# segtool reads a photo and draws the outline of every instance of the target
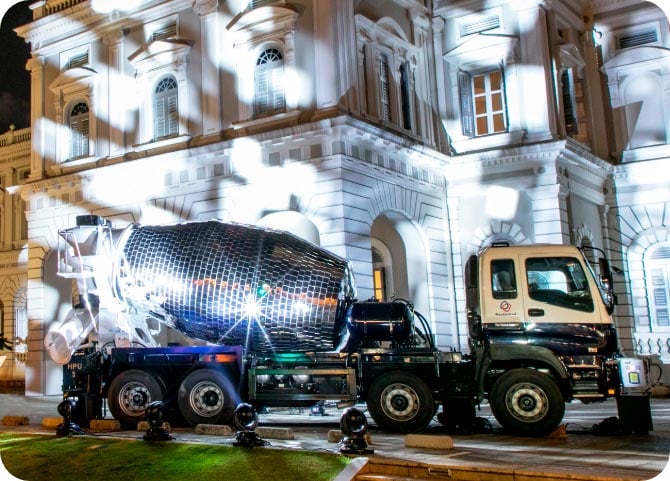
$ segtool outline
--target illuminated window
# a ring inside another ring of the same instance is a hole
[[[665,245],[654,249],[646,259],[645,274],[647,281],[650,316],[654,325],[660,327],[670,327],[670,305],[669,301],[670,293],[670,246]]]
[[[461,117],[463,134],[470,137],[488,135],[507,131],[507,127],[504,92],[503,70],[497,69],[492,71],[476,74],[471,74],[464,72],[459,72],[459,85],[461,100]]]
[[[284,66],[283,57],[280,51],[275,48],[270,48],[262,52],[256,61],[255,80],[255,112],[257,117],[261,117],[271,115],[285,110],[286,105],[285,101],[284,80]]]
[[[154,93],[154,135],[155,139],[159,139],[173,135],[178,133],[178,89],[176,79],[170,75],[161,79],[156,86]]]
[[[83,102],[78,102],[71,108],[69,116],[70,138],[70,145],[69,158],[74,159],[87,156],[89,155],[89,107],[87,103]]]

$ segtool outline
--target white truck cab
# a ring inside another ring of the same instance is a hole
[[[585,401],[600,401],[618,394],[621,386],[616,358],[619,358],[616,334],[611,316],[614,304],[611,271],[604,256],[596,262],[594,250],[591,260],[576,246],[539,244],[535,245],[494,245],[469,258],[465,270],[466,303],[470,334],[470,350],[476,361],[476,377],[479,382],[479,396],[488,399],[494,414],[500,423],[510,430],[529,435],[547,434],[558,426],[564,414],[564,403],[573,399]],[[595,274],[591,262],[600,273]]]
[[[487,327],[522,325],[533,323],[585,324],[612,324],[609,303],[601,292],[591,268],[579,250],[573,246],[552,245],[492,247],[480,254],[481,289],[482,323]]]

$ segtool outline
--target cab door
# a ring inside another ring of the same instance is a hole
[[[609,317],[601,312],[597,288],[588,275],[587,269],[578,258],[567,253],[558,255],[534,254],[520,254],[519,265],[523,272],[520,282],[524,295],[525,302],[523,314],[526,333],[530,344],[546,346],[557,354],[572,355],[593,352],[606,346],[608,342],[603,330],[597,328],[597,324],[609,323]]]
[[[488,329],[509,330],[521,329],[526,318],[525,311],[525,302],[522,293],[522,273],[520,269],[518,255],[501,248],[500,252],[495,252],[486,257],[481,267],[483,316],[484,327]]]

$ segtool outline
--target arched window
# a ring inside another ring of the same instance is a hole
[[[670,245],[665,244],[653,248],[645,258],[645,277],[647,284],[647,293],[649,301],[649,312],[652,322],[652,326],[670,328]]]
[[[179,129],[178,118],[178,87],[175,78],[170,75],[161,79],[156,86],[154,93],[154,139],[156,140],[173,135],[178,133]]]
[[[257,59],[255,73],[255,113],[257,117],[261,117],[271,115],[285,110],[284,69],[284,62],[281,52],[275,48],[270,48],[263,51]]]
[[[69,116],[70,138],[70,145],[69,158],[72,159],[89,156],[89,105],[85,102],[78,102],[71,108]]]

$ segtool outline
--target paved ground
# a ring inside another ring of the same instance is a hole
[[[605,419],[618,416],[616,402],[612,401],[587,405],[577,402],[568,404],[564,421],[567,433],[563,436],[536,439],[504,435],[486,406],[482,406],[479,416],[490,423],[491,431],[485,434],[452,435],[454,447],[449,450],[405,447],[405,437],[381,432],[372,425],[370,431],[374,456],[425,463],[438,466],[473,467],[489,470],[523,470],[542,472],[567,479],[647,480],[658,476],[666,467],[670,458],[670,398],[651,398],[653,429],[648,435],[595,435],[593,428]],[[260,426],[290,427],[296,437],[292,440],[267,439],[272,447],[320,451],[339,452],[338,444],[327,440],[328,431],[339,428],[339,410],[326,405],[326,416],[311,416],[308,410],[303,411],[279,409],[260,416]],[[0,394],[0,416],[27,416],[31,424],[22,427],[0,426],[0,431],[54,432],[53,428],[45,429],[42,425],[44,418],[58,418],[56,407],[61,397],[27,397],[15,394]],[[192,429],[175,428],[172,432],[176,442],[198,442],[227,445],[232,443],[232,437],[199,435]],[[112,435],[141,439],[144,432],[124,431]],[[433,423],[424,434],[444,435],[439,424]],[[670,467],[661,478],[670,480]]]

